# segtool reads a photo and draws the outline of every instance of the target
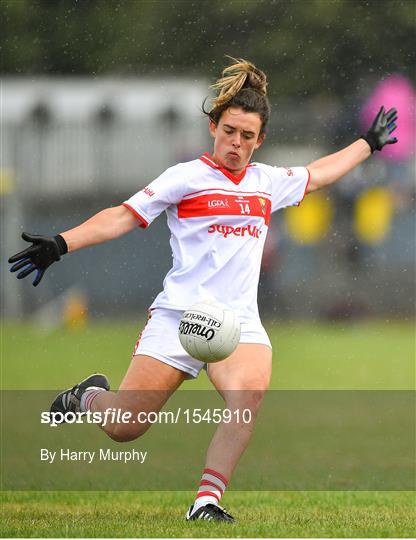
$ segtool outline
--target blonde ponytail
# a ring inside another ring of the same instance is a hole
[[[217,125],[224,111],[230,107],[240,108],[246,112],[258,113],[261,119],[261,133],[265,132],[270,116],[271,109],[266,90],[267,84],[267,78],[265,74],[251,63],[243,59],[237,59],[229,57],[232,61],[232,64],[224,69],[221,77],[216,83],[211,86],[214,90],[219,90],[217,97],[212,100],[212,107],[209,111],[205,109],[205,99],[202,105],[202,111]]]
[[[213,100],[213,108],[221,107],[231,100],[238,92],[244,88],[251,88],[263,96],[267,95],[266,87],[267,85],[267,78],[265,74],[251,63],[243,59],[238,59],[228,56],[234,63],[223,70],[222,77],[210,87],[219,91],[219,95]]]

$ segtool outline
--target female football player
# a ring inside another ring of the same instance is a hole
[[[31,243],[30,247],[10,258],[11,270],[20,280],[36,270],[33,286],[38,285],[48,267],[64,255],[89,246],[114,239],[138,227],[145,228],[165,210],[170,231],[173,265],[165,278],[163,290],[150,307],[148,321],[134,349],[132,361],[117,393],[110,391],[106,376],[96,374],[58,395],[50,411],[100,411],[116,408],[131,412],[134,419],[141,412],[158,411],[185,379],[197,376],[204,364],[189,356],[181,346],[178,337],[178,324],[184,311],[198,301],[208,299],[221,302],[235,311],[241,323],[241,340],[234,353],[224,361],[207,365],[208,376],[230,410],[249,409],[252,413],[250,423],[236,421],[219,424],[207,451],[205,467],[195,501],[187,512],[187,520],[202,519],[233,522],[233,518],[218,505],[231,476],[251,437],[257,413],[270,380],[272,365],[271,344],[259,316],[257,305],[257,290],[262,253],[271,213],[291,205],[298,205],[306,194],[334,183],[369,157],[371,153],[397,141],[389,136],[396,127],[396,109],[386,112],[381,108],[367,134],[341,150],[302,167],[279,167],[251,162],[252,155],[264,142],[271,109],[266,94],[266,75],[250,62],[233,59],[234,63],[225,69],[214,87],[219,92],[207,113],[210,133],[213,139],[213,151],[189,162],[174,165],[121,205],[103,210],[80,225],[51,238],[23,233],[22,238]],[[149,427],[148,423],[107,423],[101,427],[114,441],[130,441],[142,435]]]

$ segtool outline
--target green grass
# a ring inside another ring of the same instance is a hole
[[[183,517],[193,497],[193,492],[113,492],[3,492],[1,510],[1,537],[270,537],[415,537],[415,497],[413,492],[349,492],[345,491],[295,492],[259,492],[231,491],[225,495],[224,504],[238,519],[238,523],[230,526],[207,523],[185,523]],[[273,389],[402,390],[415,388],[415,347],[413,323],[372,321],[353,324],[275,324],[268,327],[274,350]],[[129,364],[132,347],[140,330],[140,324],[90,324],[84,331],[56,330],[51,333],[43,333],[31,325],[5,324],[2,331],[2,361],[1,386],[5,389],[53,389],[66,387],[96,369],[107,374],[116,388]],[[185,383],[184,388],[193,390],[211,388],[203,373],[198,380]]]
[[[317,389],[394,390],[413,389],[415,384],[415,335],[413,322],[395,322],[366,322],[338,324],[300,324],[276,323],[267,327],[274,348],[272,389]],[[119,384],[130,362],[132,348],[141,329],[141,325],[125,324],[94,323],[82,331],[59,329],[49,333],[42,333],[35,326],[7,324],[3,325],[1,388],[6,389],[54,389],[66,387],[93,371],[99,371],[107,374],[114,388]],[[198,380],[185,383],[184,388],[197,389],[210,388],[210,383],[202,372]]]
[[[18,493],[6,494],[6,503],[2,508],[2,535],[13,537],[187,537],[385,537],[413,537],[415,533],[415,500],[413,493],[360,492],[350,493],[340,492],[249,492],[229,493],[226,497],[230,511],[235,510],[239,520],[237,524],[189,523],[184,522],[184,514],[193,494],[182,492],[62,493]]]

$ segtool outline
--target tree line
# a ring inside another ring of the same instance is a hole
[[[369,80],[378,80],[389,73],[400,72],[414,79],[415,49],[415,0],[244,0],[77,0],[0,0],[1,29],[1,74],[16,75],[30,74],[81,75],[177,76],[184,75],[214,79],[226,62],[225,54],[250,59],[268,74],[273,93],[282,96],[301,96],[323,93],[345,96],[360,92]]]

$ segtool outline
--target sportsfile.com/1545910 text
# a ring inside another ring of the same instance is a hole
[[[177,424],[182,422],[187,424],[214,423],[212,424],[227,423],[238,423],[249,424],[252,420],[252,411],[249,409],[224,409],[218,408],[208,409],[194,408],[192,409],[179,407],[176,411],[156,411],[134,413],[115,408],[109,408],[102,412],[96,411],[97,412],[88,411],[84,413],[80,412],[65,412],[67,413],[44,411],[41,412],[41,424],[46,424],[53,428],[63,423],[74,424],[92,423],[103,426],[114,423],[119,424],[137,423],[144,424]]]

